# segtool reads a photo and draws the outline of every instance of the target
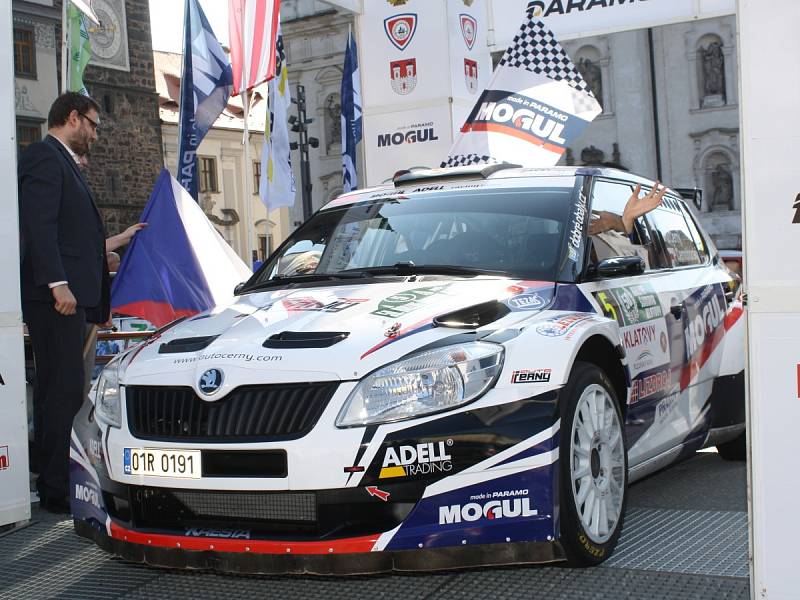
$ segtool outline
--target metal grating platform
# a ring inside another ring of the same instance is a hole
[[[614,555],[602,566],[667,572],[748,578],[748,564],[747,514],[743,512],[729,512],[630,508],[627,513],[622,536]]]
[[[528,597],[577,600],[616,600],[621,597],[631,600],[748,599],[746,512],[728,512],[631,508],[617,553],[601,568],[580,570],[558,567],[518,567],[416,575],[408,574],[353,578],[287,577],[236,577],[203,572],[182,572],[153,569],[116,560],[73,533],[71,520],[59,520],[35,509],[33,525],[0,537],[0,599],[74,598],[100,600],[122,598],[166,598],[170,600],[244,597],[345,599],[367,597],[408,599],[513,598]]]

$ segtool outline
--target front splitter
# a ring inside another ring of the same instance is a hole
[[[275,554],[241,550],[236,552],[213,550],[215,540],[209,537],[209,550],[195,550],[132,542],[110,536],[104,531],[82,520],[74,520],[76,534],[92,540],[105,551],[129,561],[163,568],[209,570],[221,572],[243,574],[338,575],[357,575],[383,573],[394,571],[431,571],[496,566],[559,562],[566,559],[559,542],[516,542],[455,547],[425,548],[415,550],[317,554]]]

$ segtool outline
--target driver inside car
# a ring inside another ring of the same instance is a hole
[[[646,269],[650,264],[648,247],[642,245],[635,227],[635,220],[660,206],[667,189],[657,181],[652,189],[644,197],[640,197],[641,191],[641,185],[637,185],[625,206],[621,215],[608,211],[592,211],[591,219],[588,228],[588,234],[592,236],[593,248],[592,260],[595,264],[605,259],[623,256],[640,256],[645,262]]]

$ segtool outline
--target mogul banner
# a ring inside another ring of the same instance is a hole
[[[378,184],[399,170],[415,166],[438,167],[452,143],[455,134],[491,77],[492,66],[487,43],[489,31],[485,0],[432,2],[428,0],[373,0],[364,3],[363,12],[358,18],[364,137],[362,143],[365,156],[367,185]]]
[[[555,165],[567,147],[602,110],[575,66],[553,35],[541,21],[530,19],[523,24],[511,45],[505,52],[491,81],[475,105],[442,166],[452,166],[506,162],[531,167],[545,167]]]
[[[516,32],[516,21],[508,15],[519,14],[521,19],[528,9],[532,12],[534,17],[543,19],[560,40],[564,40],[601,34],[734,14],[737,0],[490,0],[489,8],[494,27],[495,38],[490,43],[492,53],[506,48]]]

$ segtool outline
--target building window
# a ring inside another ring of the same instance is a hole
[[[199,157],[200,163],[200,173],[199,192],[218,192],[217,169],[215,157]]]
[[[21,156],[22,152],[31,144],[41,140],[41,126],[39,122],[30,120],[17,119],[16,127],[18,156]]]
[[[35,45],[35,34],[33,28],[20,26],[14,28],[13,32],[14,36],[14,58],[15,76],[21,77],[36,78]]]
[[[253,194],[257,195],[259,194],[261,178],[261,165],[260,161],[253,161],[253,179],[254,187]]]

